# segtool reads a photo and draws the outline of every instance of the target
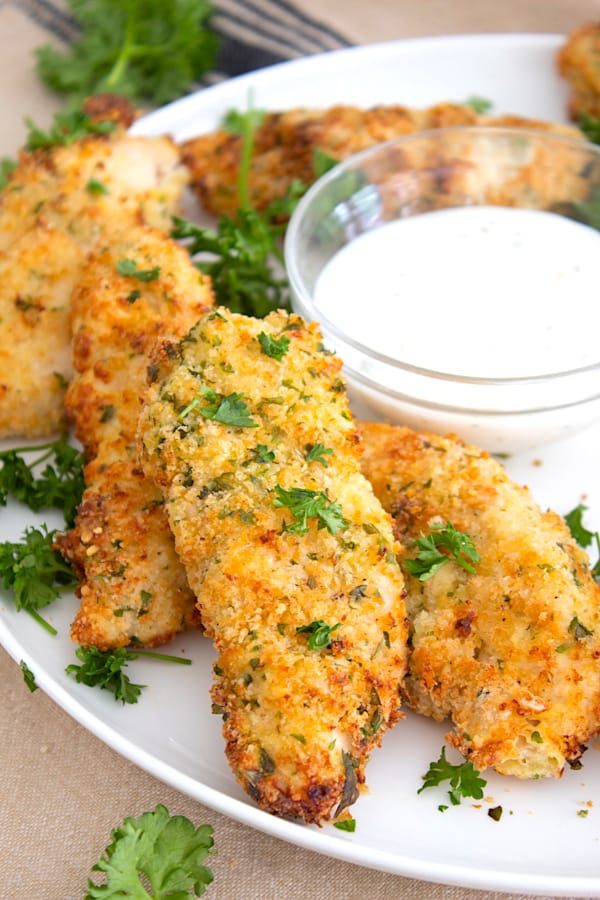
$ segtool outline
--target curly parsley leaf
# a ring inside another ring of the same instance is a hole
[[[307,462],[319,462],[323,467],[328,468],[329,463],[325,458],[326,455],[333,455],[333,449],[327,447],[321,443],[317,443],[315,444],[308,444],[305,448],[305,458]]]
[[[146,812],[138,819],[129,817],[111,833],[111,843],[107,846],[101,859],[92,867],[92,871],[105,873],[107,879],[106,884],[98,885],[89,880],[85,900],[110,900],[118,898],[131,898],[135,900],[182,900],[189,897],[201,897],[213,879],[212,871],[202,863],[214,847],[213,830],[209,824],[196,827],[184,816],[171,816],[164,805],[158,804],[153,812]]]
[[[90,687],[97,687],[112,692],[116,700],[130,704],[136,704],[145,685],[132,683],[128,676],[123,672],[123,668],[130,662],[142,656],[185,665],[192,664],[190,659],[142,650],[129,650],[125,648],[103,651],[94,646],[77,648],[76,655],[83,665],[71,664],[64,669],[67,674],[74,676],[76,681]]]
[[[480,557],[470,536],[458,530],[448,521],[445,526],[440,524],[434,525],[429,535],[422,535],[414,542],[419,551],[415,559],[408,559],[404,561],[404,566],[409,573],[423,582],[435,575],[442,567],[450,561],[454,561],[469,573],[474,573],[476,568],[471,564],[480,562]]]
[[[5,542],[0,544],[0,579],[5,589],[12,590],[15,609],[27,612],[48,630],[52,633],[57,633],[36,611],[50,604],[59,596],[63,589],[76,583],[75,575],[69,565],[58,552],[53,549],[54,531],[49,531],[43,525],[41,530],[31,526],[26,529],[21,542]]]
[[[70,445],[64,437],[55,441],[41,445],[16,448],[0,452],[0,506],[6,505],[9,495],[28,506],[31,510],[36,511],[47,508],[56,508],[63,511],[67,526],[72,527],[85,485],[83,473],[84,457],[80,451]],[[40,472],[40,467],[45,463],[44,467]],[[28,462],[26,457],[33,457]]]
[[[290,343],[290,339],[284,335],[278,339],[261,331],[258,336],[258,339],[262,352],[269,357],[279,361],[285,356],[289,349]]]
[[[27,150],[32,151],[51,148],[57,146],[68,146],[81,138],[91,134],[100,135],[105,135],[111,132],[116,128],[116,123],[110,120],[95,121],[85,112],[80,109],[56,114],[49,129],[45,131],[36,126],[29,118],[24,119],[29,131],[25,146]]]
[[[146,101],[158,106],[180,97],[196,80],[213,66],[219,41],[217,35],[208,27],[213,5],[207,0],[176,0],[168,3],[156,0],[67,0],[71,12],[81,29],[81,37],[73,42],[64,54],[48,44],[36,50],[38,75],[51,88],[58,92],[68,94],[76,102],[96,93],[113,92],[126,96],[135,102]]]
[[[258,427],[257,423],[251,418],[250,412],[243,400],[243,394],[235,393],[225,396],[220,396],[212,389],[202,385],[197,395],[179,414],[178,418],[182,419],[195,409],[204,417],[222,424],[238,427]],[[208,401],[207,405],[201,406],[203,400]]]
[[[71,664],[64,669],[66,673],[75,677],[76,681],[90,687],[96,686],[113,693],[116,700],[131,704],[137,703],[139,696],[145,685],[132,683],[129,678],[122,670],[130,660],[137,657],[122,647],[113,651],[102,651],[92,646],[77,648],[76,655],[83,665]]]
[[[308,634],[307,645],[310,650],[321,651],[331,647],[332,633],[341,627],[341,622],[331,626],[324,621],[319,619],[312,622],[307,625],[297,627],[295,631],[295,635],[302,634]]]
[[[308,519],[316,519],[318,529],[326,528],[330,534],[335,534],[348,526],[349,522],[344,518],[341,507],[338,503],[331,501],[324,491],[317,491],[301,488],[284,489],[278,483],[275,487],[276,496],[272,504],[277,508],[285,508],[289,509],[294,518],[292,523],[284,524],[283,531],[303,535],[309,531]]]
[[[290,309],[289,285],[284,273],[278,274],[273,263],[274,258],[280,263],[281,252],[278,243],[278,234],[260,214],[249,208],[239,212],[236,223],[225,216],[220,217],[216,230],[201,227],[178,217],[174,217],[171,236],[184,242],[198,269],[209,276],[218,304],[235,312],[258,318],[262,318],[275,309]]]
[[[459,805],[462,798],[483,799],[483,789],[487,783],[480,775],[479,771],[474,767],[472,763],[467,761],[461,764],[454,765],[447,761],[445,753],[445,747],[442,748],[439,759],[431,763],[427,772],[422,778],[423,784],[416,793],[420,794],[425,789],[437,786],[448,780],[450,787],[448,794],[452,805]]]

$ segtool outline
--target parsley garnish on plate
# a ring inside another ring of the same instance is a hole
[[[239,212],[235,222],[225,216],[220,217],[216,230],[202,227],[178,217],[173,218],[172,237],[186,242],[186,246],[198,269],[209,276],[218,303],[236,313],[262,318],[275,309],[290,309],[288,282],[283,270],[278,274],[272,261],[281,266],[277,232],[261,215],[253,210],[246,209]]]
[[[84,464],[83,454],[67,442],[66,437],[45,444],[16,448],[0,452],[0,506],[5,506],[10,496],[29,507],[33,511],[49,508],[55,508],[63,510],[67,526],[72,526],[84,488],[83,468]]]
[[[450,787],[448,794],[452,805],[459,805],[463,798],[483,799],[483,789],[487,783],[480,775],[479,771],[475,768],[471,762],[466,761],[461,764],[453,765],[446,759],[445,747],[442,747],[441,754],[437,761],[431,763],[427,772],[423,777],[423,785],[417,790],[418,795],[427,788],[435,787],[448,780]]]
[[[434,525],[427,536],[423,534],[415,540],[415,544],[419,551],[416,558],[404,560],[404,566],[409,573],[423,582],[435,575],[440,569],[450,561],[454,561],[470,574],[476,572],[473,563],[480,562],[480,557],[470,536],[458,530],[448,521],[445,526],[440,524]]]
[[[196,828],[188,818],[179,815],[171,816],[164,805],[158,804],[153,812],[146,812],[137,819],[129,817],[111,833],[111,840],[100,860],[92,866],[92,871],[104,873],[107,883],[99,885],[89,880],[84,900],[95,900],[125,898],[133,900],[182,900],[189,897],[201,897],[213,879],[212,871],[202,863],[214,851],[213,828],[208,824]]]
[[[25,683],[31,693],[35,692],[39,688],[35,680],[35,676],[25,661],[21,659],[20,663],[20,667],[22,671],[24,680]]]
[[[15,608],[26,612],[53,634],[57,631],[39,615],[38,610],[52,603],[60,594],[64,588],[76,584],[76,578],[71,568],[59,553],[53,549],[54,531],[49,531],[43,525],[40,529],[30,526],[24,531],[22,542],[4,542],[0,544],[0,581],[6,589],[12,590]]]
[[[111,92],[123,95],[135,102],[148,101],[158,106],[180,97],[203,74],[213,66],[220,38],[208,27],[213,7],[209,0],[181,0],[166,3],[160,0],[68,0],[71,14],[81,29],[81,36],[72,43],[66,52],[61,52],[49,44],[37,49],[37,72],[46,85],[58,92],[68,94],[70,102],[76,102],[96,93]]]
[[[82,665],[71,664],[66,667],[65,672],[75,677],[76,681],[90,687],[97,687],[112,692],[116,700],[120,700],[124,704],[136,704],[145,685],[132,683],[128,676],[123,672],[123,668],[130,662],[142,656],[185,665],[191,665],[191,659],[137,649],[132,651],[125,648],[103,651],[93,646],[88,647],[79,647],[75,652]]]

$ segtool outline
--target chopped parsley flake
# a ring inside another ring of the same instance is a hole
[[[118,261],[116,267],[119,274],[126,277],[132,277],[141,282],[149,282],[157,280],[160,276],[160,267],[156,266],[149,269],[138,269],[137,262],[132,259],[127,258]]]
[[[296,627],[296,635],[301,634],[308,634],[307,645],[310,650],[320,651],[331,647],[331,636],[333,632],[341,627],[341,623],[330,626],[324,621],[319,619],[314,621],[307,625]]]
[[[422,534],[415,542],[419,551],[416,558],[405,560],[404,565],[409,574],[417,578],[422,582],[427,580],[437,573],[445,564],[452,560],[459,564],[464,570],[472,574],[476,571],[472,563],[480,562],[480,557],[469,535],[456,530],[451,523],[447,522],[445,526],[439,524],[434,525],[429,535]]]
[[[260,344],[262,352],[269,357],[279,361],[285,356],[289,349],[290,343],[290,339],[284,335],[278,339],[261,331],[258,336],[258,340]]]
[[[303,535],[309,531],[308,524],[308,519],[316,519],[318,529],[326,528],[331,535],[347,527],[349,523],[343,516],[341,506],[330,500],[324,491],[317,491],[301,488],[292,488],[288,490],[277,484],[275,488],[276,497],[272,504],[277,508],[286,508],[290,510],[294,518],[293,522],[284,524],[283,531]]]

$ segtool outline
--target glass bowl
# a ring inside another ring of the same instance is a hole
[[[600,147],[557,132],[495,127],[458,127],[419,133],[375,146],[334,167],[308,190],[291,217],[285,239],[285,258],[294,310],[308,320],[320,322],[325,346],[341,356],[351,401],[357,417],[382,418],[421,430],[455,434],[494,453],[512,453],[562,438],[600,419],[600,341],[597,336],[595,307],[600,277]]]

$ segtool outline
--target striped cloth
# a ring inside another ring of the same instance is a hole
[[[282,61],[348,46],[352,43],[342,34],[307,14],[293,4],[284,0],[213,0],[214,14],[209,25],[220,37],[220,48],[215,68],[202,79],[202,84],[210,84]],[[62,42],[67,43],[75,39],[79,31],[77,23],[60,0],[21,0],[21,10],[40,26]]]

